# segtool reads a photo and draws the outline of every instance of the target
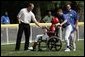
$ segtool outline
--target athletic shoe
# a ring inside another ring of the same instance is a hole
[[[65,51],[66,52],[70,51],[70,49],[68,48],[66,48]]]
[[[32,50],[34,48],[32,47],[28,47],[29,50]]]
[[[73,49],[73,51],[76,51],[76,49]]]

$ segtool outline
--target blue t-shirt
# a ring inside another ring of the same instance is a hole
[[[69,23],[73,26],[75,25],[77,19],[79,19],[79,17],[77,13],[75,13],[77,12],[71,9],[71,11],[64,11],[65,16],[66,14],[66,18],[67,18]]]
[[[75,13],[77,12],[71,9],[71,11],[64,11],[64,13],[68,22],[72,25],[73,29],[73,31],[77,29],[74,27],[74,26],[76,22],[77,19],[79,19],[79,17],[77,13]]]
[[[8,16],[2,16],[1,19],[1,23],[4,24],[9,24],[10,22],[10,20]]]

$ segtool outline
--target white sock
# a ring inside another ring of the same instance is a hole
[[[69,40],[66,40],[66,46],[69,46]]]

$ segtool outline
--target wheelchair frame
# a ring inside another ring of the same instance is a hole
[[[53,35],[49,37],[49,40],[45,39],[47,40],[42,40],[42,36],[41,38],[39,38],[38,42],[37,46],[38,44],[38,49],[39,51],[42,50],[41,47],[41,42],[45,42],[46,44],[46,48],[47,46],[48,50],[55,51],[59,51],[62,47],[62,42],[59,36],[58,38],[56,35]]]

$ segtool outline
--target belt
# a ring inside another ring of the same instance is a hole
[[[20,22],[22,23],[20,24],[24,24],[29,25],[29,23]]]

